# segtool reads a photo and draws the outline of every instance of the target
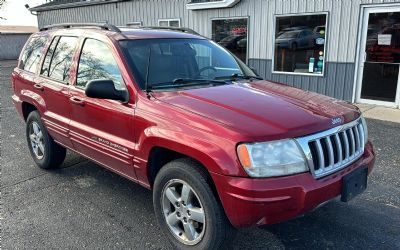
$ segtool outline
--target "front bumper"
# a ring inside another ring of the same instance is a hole
[[[234,227],[247,227],[251,226],[278,223],[298,216],[314,209],[319,205],[340,195],[342,188],[342,178],[349,173],[361,167],[368,166],[368,175],[372,170],[375,160],[375,155],[372,144],[369,141],[365,147],[364,154],[355,162],[347,167],[321,179],[316,179],[309,173],[305,173],[283,177],[259,179],[227,176],[211,173],[226,214],[228,218]]]

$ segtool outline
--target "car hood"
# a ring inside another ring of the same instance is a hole
[[[256,82],[238,83],[214,87],[168,92],[155,92],[154,97],[163,102],[212,120],[222,125],[227,126],[254,140],[268,140],[299,137],[328,129],[353,120],[361,116],[358,108],[346,102],[311,92],[305,91],[282,84],[265,81],[254,81]]]

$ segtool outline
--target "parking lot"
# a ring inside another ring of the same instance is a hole
[[[153,212],[151,191],[122,178],[75,154],[69,153],[61,169],[49,171],[38,169],[33,163],[26,144],[24,124],[14,108],[11,99],[10,75],[16,61],[2,61],[0,65],[0,89],[1,203],[1,249],[170,249],[169,244],[157,226]],[[346,248],[363,249],[400,249],[400,124],[374,120],[368,120],[371,139],[374,143],[378,158],[366,192],[348,203],[335,200],[316,210],[301,217],[284,223],[257,228],[241,229],[233,241],[233,249],[342,249]]]

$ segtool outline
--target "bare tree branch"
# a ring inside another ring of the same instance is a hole
[[[6,2],[6,0],[0,0],[0,9],[3,7]]]
[[[6,0],[0,0],[0,10],[3,8],[6,3]],[[0,16],[0,20],[8,20],[5,18]]]

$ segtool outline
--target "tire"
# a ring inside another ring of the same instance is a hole
[[[42,122],[40,115],[38,111],[32,111],[28,116],[26,124],[26,136],[29,149],[31,155],[35,162],[37,166],[43,169],[47,169],[56,168],[60,166],[63,162],[66,156],[66,149],[60,145],[55,142],[48,133]]]
[[[208,182],[211,179],[199,164],[189,159],[184,158],[172,161],[164,166],[157,175],[155,180],[153,192],[153,201],[156,218],[163,232],[175,248],[180,249],[217,249],[222,246],[226,247],[229,245],[227,241],[233,238],[235,230],[228,220],[221,206],[214,195]],[[170,188],[176,191],[175,195],[182,195],[178,200],[183,203],[179,207],[174,206],[166,194]],[[187,237],[184,228],[189,224],[195,225],[192,227],[199,238],[196,239]],[[182,193],[183,185],[188,185],[192,191],[187,200],[187,204],[183,204],[184,199]],[[174,218],[172,221],[178,221],[177,226],[171,227],[167,221],[167,216]],[[188,213],[185,214],[185,210],[189,211],[189,209],[198,212]],[[198,210],[203,212],[203,217],[199,216]],[[183,235],[179,237],[179,229]],[[179,211],[182,211],[179,218],[178,215]],[[204,220],[205,223],[197,222]],[[182,183],[182,189],[179,188]],[[187,223],[184,222],[186,217]],[[203,208],[199,210],[198,207]],[[197,220],[193,217],[197,217]]]
[[[297,51],[298,46],[296,42],[294,42],[291,46],[291,50],[295,51],[296,49]]]

